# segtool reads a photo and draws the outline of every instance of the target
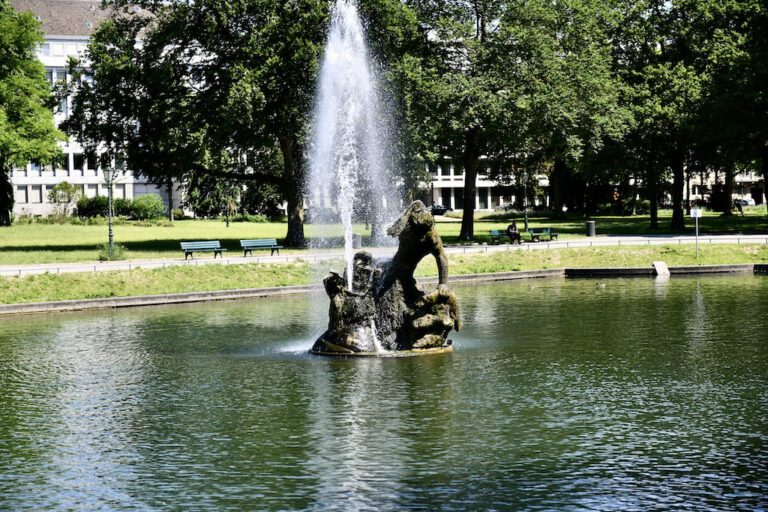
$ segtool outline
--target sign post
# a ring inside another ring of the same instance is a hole
[[[691,217],[695,218],[695,222],[696,244],[696,258],[698,261],[699,255],[698,241],[699,231],[699,227],[698,222],[700,217],[702,217],[702,209],[691,209]]]

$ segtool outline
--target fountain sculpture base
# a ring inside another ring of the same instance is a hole
[[[410,357],[451,353],[453,349],[449,339],[449,344],[441,347],[421,349],[394,351],[372,352],[348,352],[334,351],[330,352],[316,351],[314,347],[310,350],[310,354],[323,356],[340,357]]]

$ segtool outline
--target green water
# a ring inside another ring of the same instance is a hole
[[[550,280],[456,288],[467,329],[453,336],[455,351],[448,355],[401,359],[330,360],[305,354],[326,323],[321,298],[297,297],[212,304],[7,318],[0,319],[0,510],[553,510],[759,510],[768,508],[768,277],[676,278],[661,284],[651,279],[607,280]]]

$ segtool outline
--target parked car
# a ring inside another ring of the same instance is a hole
[[[755,200],[752,198],[747,198],[743,199],[737,199],[734,201],[734,205],[741,205],[742,207],[747,206],[755,206]]]
[[[431,208],[431,213],[433,216],[438,215],[444,215],[448,211],[452,211],[453,209],[452,208],[440,205],[433,205]]]

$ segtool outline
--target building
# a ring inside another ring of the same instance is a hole
[[[42,24],[45,40],[38,50],[38,57],[45,67],[47,77],[51,84],[62,79],[69,79],[67,71],[69,57],[82,58],[90,36],[100,21],[107,17],[108,13],[101,9],[99,0],[10,0],[11,5],[18,11],[31,11]],[[48,193],[58,182],[67,181],[81,188],[85,196],[107,195],[107,188],[102,170],[98,166],[95,158],[86,157],[80,144],[74,139],[61,144],[65,156],[64,163],[55,165],[41,165],[36,162],[29,162],[25,168],[14,169],[11,177],[15,201],[13,213],[17,216],[46,216],[53,212],[53,206],[47,200]],[[136,176],[129,170],[116,178],[113,188],[114,197],[132,199],[151,193],[159,195],[168,206],[167,188],[159,188]],[[55,115],[56,121],[60,123],[69,115],[71,107],[70,98],[64,98]]]
[[[461,168],[450,164],[442,164],[429,168],[431,179],[429,185],[430,191],[426,199],[428,203],[449,207],[455,210],[464,209],[464,176]],[[500,208],[516,203],[517,199],[508,187],[503,187],[480,172],[477,178],[475,202],[475,209],[488,211]],[[764,204],[765,186],[765,178],[752,171],[744,171],[734,176],[734,188],[732,192],[732,200],[753,200],[755,205]],[[715,176],[713,172],[697,173],[691,177],[686,190],[690,190],[690,198],[686,191],[685,198],[694,202],[710,200],[715,184]],[[549,207],[549,195],[531,200],[529,207]],[[540,188],[548,191],[549,181],[545,175],[538,175],[537,181]],[[671,196],[668,196],[664,202],[671,203]],[[718,181],[722,187],[723,178],[721,175]]]

